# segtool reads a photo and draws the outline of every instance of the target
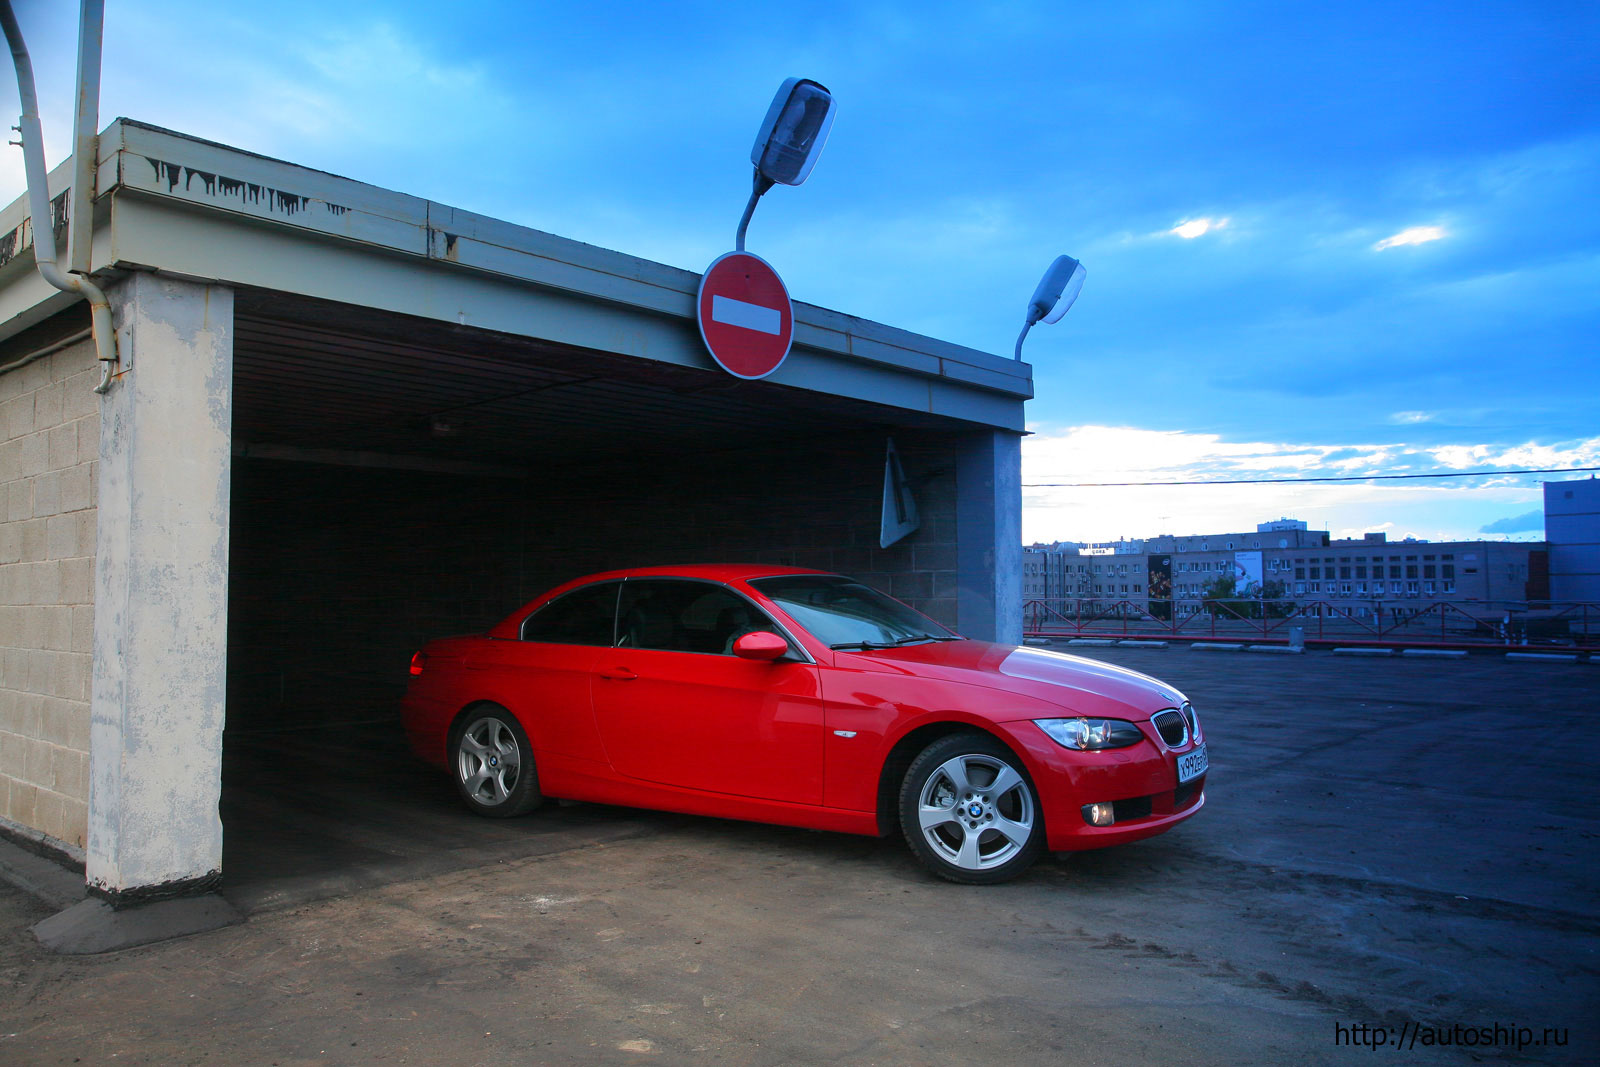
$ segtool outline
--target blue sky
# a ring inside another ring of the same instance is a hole
[[[1035,328],[1024,351],[1037,376],[1024,451],[1025,540],[1077,540],[1243,528],[1285,514],[1343,534],[1379,529],[1424,537],[1540,537],[1538,478],[1136,489],[1048,488],[1049,483],[1334,475],[1600,465],[1600,6],[1590,3],[1121,4],[812,4],[802,26],[791,5],[664,4],[627,8],[526,3],[278,3],[258,5],[110,0],[101,109],[699,271],[728,247],[749,186],[748,146],[777,82],[791,74],[823,81],[840,101],[832,137],[808,184],[768,193],[750,228],[749,247],[779,267],[794,297],[1007,356],[1038,274],[1062,251],[1082,258],[1090,274],[1080,302],[1060,324]],[[76,5],[24,1],[16,5],[36,61],[51,161],[65,153]],[[12,149],[0,167],[0,198],[21,193],[21,163]]]

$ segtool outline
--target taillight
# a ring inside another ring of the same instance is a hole
[[[423,651],[417,651],[410,660],[409,673],[414,676],[422,675],[427,657]]]

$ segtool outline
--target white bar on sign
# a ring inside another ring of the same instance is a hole
[[[712,298],[711,317],[713,321],[774,335],[780,335],[782,318],[780,312],[776,309],[714,294]]]

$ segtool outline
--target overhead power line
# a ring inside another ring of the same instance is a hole
[[[1042,483],[1023,483],[1022,488],[1067,487],[1142,487],[1165,486],[1221,485],[1360,482],[1378,480],[1440,479],[1552,473],[1576,473],[1600,471],[1600,466],[1478,471],[1420,474],[1382,474],[1351,476],[1298,477],[1254,479],[1206,479],[1167,481],[1146,481],[1079,483],[1058,482]]]

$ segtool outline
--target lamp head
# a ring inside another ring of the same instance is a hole
[[[1029,302],[1027,320],[1029,324],[1040,321],[1050,324],[1057,322],[1071,307],[1080,293],[1086,276],[1086,271],[1079,261],[1063,254],[1057,257],[1045,273]]]
[[[762,177],[771,182],[795,186],[806,180],[828,137],[836,110],[834,99],[824,86],[810,79],[788,78],[782,83],[769,108],[752,149],[751,160]]]

